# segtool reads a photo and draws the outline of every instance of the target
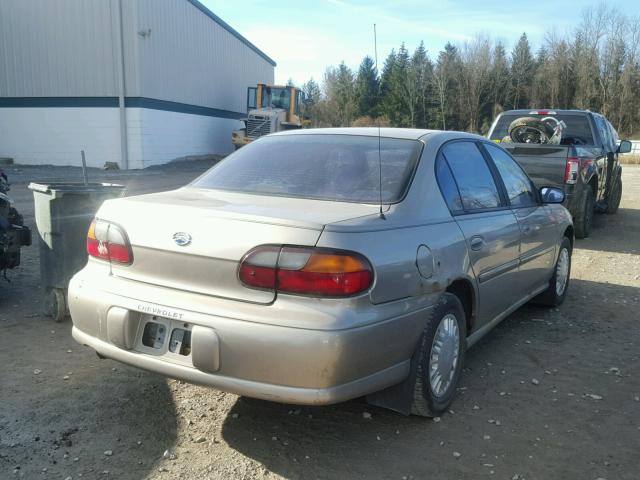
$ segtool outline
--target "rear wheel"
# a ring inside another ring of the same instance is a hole
[[[613,214],[617,213],[621,200],[622,192],[622,183],[621,176],[617,176],[607,203],[606,214]]]
[[[535,298],[534,302],[544,306],[555,307],[563,303],[566,296],[570,280],[571,260],[572,250],[570,240],[566,237],[564,237],[560,247],[557,261],[555,266],[554,273],[549,282],[548,288],[541,294]]]
[[[592,187],[588,184],[584,186],[582,201],[579,206],[578,212],[574,218],[575,236],[581,239],[589,236],[590,231],[593,220],[594,206],[594,195]]]
[[[415,374],[416,378],[411,409],[412,414],[429,417],[437,416],[448,408],[455,396],[464,358],[466,343],[466,321],[464,309],[458,297],[449,293],[445,293],[434,309],[430,320],[424,330],[415,353],[418,357],[418,366]]]

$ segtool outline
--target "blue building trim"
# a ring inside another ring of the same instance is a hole
[[[245,113],[236,112],[228,110],[201,106],[181,103],[144,97],[125,97],[125,107],[142,108],[199,115],[219,118],[238,119],[246,117]]]
[[[66,107],[70,108],[77,107],[118,107],[118,97],[0,97],[0,108],[18,108],[57,107]]]
[[[216,15],[199,1],[197,0],[186,0],[194,6],[237,38],[243,43],[263,58],[273,66],[276,67],[276,62],[259,49],[238,32]]]
[[[90,107],[118,107],[118,97],[0,97],[0,108],[67,108]],[[125,97],[125,107],[134,108],[143,108],[164,111],[190,114],[220,118],[237,119],[245,117],[245,113],[238,112],[222,109],[200,106],[144,97]]]

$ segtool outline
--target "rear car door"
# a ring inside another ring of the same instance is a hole
[[[518,221],[521,233],[519,261],[519,280],[524,296],[548,281],[555,258],[555,250],[557,239],[556,226],[550,219],[550,208],[540,202],[532,182],[519,165],[508,153],[501,148],[487,142],[483,142],[482,146],[495,166],[500,176],[508,200],[511,208]]]
[[[493,172],[476,144],[473,140],[457,140],[445,144],[440,153],[437,162],[437,170],[438,180],[449,207],[466,240],[471,266],[477,279],[479,295],[478,304],[478,328],[490,321],[507,309],[521,297],[517,284],[520,231],[516,217],[508,206],[496,183]]]

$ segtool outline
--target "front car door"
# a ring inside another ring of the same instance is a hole
[[[542,204],[539,200],[532,182],[519,165],[504,149],[488,142],[483,142],[482,146],[495,166],[498,172],[511,208],[518,221],[521,232],[521,236],[519,260],[519,279],[522,295],[526,295],[548,282],[555,262],[555,253],[557,239],[556,226],[550,219],[550,207]]]
[[[447,193],[443,190],[450,209],[466,240],[470,263],[475,275],[479,294],[478,303],[478,327],[483,326],[508,309],[521,297],[517,282],[520,231],[516,217],[506,203],[506,199],[500,193],[492,171],[474,140],[457,140],[449,142],[443,146],[437,160],[437,171],[439,185],[447,184],[452,186]]]
[[[601,115],[593,114],[595,125],[597,132],[597,147],[601,149],[601,153],[596,157],[596,164],[599,178],[598,179],[599,188],[597,192],[593,192],[596,203],[603,200],[608,177],[611,173],[614,161],[615,150],[612,137],[606,121]]]

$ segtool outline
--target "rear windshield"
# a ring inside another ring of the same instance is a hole
[[[559,114],[557,115],[548,115],[540,116],[541,119],[551,116],[560,121],[564,121],[566,125],[566,129],[562,132],[561,145],[594,145],[593,135],[587,115],[567,115]],[[491,140],[497,140],[502,141],[504,137],[508,136],[508,129],[510,124],[515,120],[524,117],[536,117],[536,115],[522,114],[513,114],[510,113],[501,115],[490,137]]]
[[[193,187],[257,194],[361,203],[378,203],[380,199],[380,187],[378,137],[343,135],[309,134],[298,135],[265,137],[246,146],[235,152],[192,183]],[[382,199],[385,204],[399,201],[405,194],[415,169],[422,145],[420,141],[389,138],[380,138],[380,155],[382,166]]]

